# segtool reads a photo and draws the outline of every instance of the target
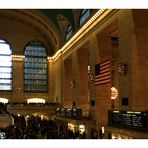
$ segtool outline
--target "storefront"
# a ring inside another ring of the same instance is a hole
[[[95,121],[86,119],[78,120],[68,118],[57,116],[56,117],[55,115],[54,120],[58,126],[58,127],[63,126],[74,133],[78,133],[81,139],[82,137],[84,138],[83,136],[85,136],[85,138],[89,139],[91,138],[90,132],[91,134],[91,130],[95,125]]]

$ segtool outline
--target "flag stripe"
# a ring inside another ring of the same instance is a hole
[[[106,69],[110,69],[110,66],[108,64],[107,66],[101,67],[100,68],[101,72]]]
[[[107,77],[110,77],[110,75],[106,73],[105,74],[98,76],[94,77],[96,78],[95,81],[97,81],[99,79]]]
[[[110,63],[110,60],[108,59],[99,63],[100,64],[104,65],[106,63]]]
[[[95,82],[95,85],[99,85],[106,84],[112,82],[109,80],[105,80],[103,81]]]
[[[96,65],[98,66],[95,66],[95,72],[96,70],[95,77],[95,85],[100,85],[105,84],[111,82],[110,67],[110,63],[111,65],[110,60],[106,60],[102,62]]]
[[[103,77],[98,80],[98,79],[94,81],[97,82],[107,80],[111,77],[109,76],[105,76],[107,77]]]

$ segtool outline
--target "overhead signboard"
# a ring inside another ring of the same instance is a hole
[[[81,119],[82,117],[82,109],[70,108],[57,108],[56,111],[56,115],[60,116],[65,117],[76,119]]]

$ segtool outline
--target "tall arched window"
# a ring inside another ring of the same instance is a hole
[[[47,69],[47,50],[45,46],[40,42],[36,41],[31,41],[33,42],[29,42],[25,48],[25,58],[24,77],[25,87],[24,87],[26,92],[47,92],[48,90],[48,86]]]
[[[11,56],[12,52],[10,48],[10,45],[5,41],[1,39],[0,40],[0,91],[8,91],[12,90],[12,58]]]
[[[81,11],[80,16],[80,20],[79,24],[81,25],[82,24],[87,20],[90,15],[90,10],[88,9],[84,9],[82,10]]]
[[[65,41],[69,39],[72,35],[73,32],[72,27],[69,23],[66,30],[66,32]]]

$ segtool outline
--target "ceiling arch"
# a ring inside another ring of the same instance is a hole
[[[1,22],[0,27],[2,26],[2,28],[0,28],[1,35],[5,36],[9,39],[10,37],[6,35],[10,32],[10,28],[12,33],[18,34],[19,35],[15,35],[16,38],[22,38],[21,43],[22,41],[22,46],[16,48],[20,48],[15,52],[18,53],[22,53],[18,50],[20,49],[31,40],[35,39],[36,40],[40,40],[45,44],[48,49],[48,56],[53,56],[65,43],[65,39],[64,41],[65,35],[65,31],[68,24],[71,24],[75,32],[79,28],[78,24],[80,9],[1,9],[0,12],[0,18]],[[3,31],[2,30],[3,26],[5,26],[5,24],[8,25],[7,29]],[[23,41],[23,39],[25,39],[20,36],[25,36],[27,40]],[[12,42],[10,38],[10,44],[11,42],[13,45],[13,41]],[[15,27],[16,24],[19,27]],[[23,31],[24,28],[27,29]],[[15,38],[13,37],[15,36],[11,37],[11,38]],[[7,19],[7,24],[6,22]]]
[[[53,24],[51,23],[49,19],[44,18],[44,16],[43,16],[35,10],[24,10],[20,9],[16,10],[0,10],[0,18],[5,21],[1,21],[1,25],[3,24],[3,27],[6,20],[7,20],[11,23],[9,24],[11,25],[6,27],[8,28],[6,31],[6,28],[3,32],[5,31],[6,32],[10,31],[10,28],[14,29],[16,27],[10,24],[14,24],[15,24],[19,26],[21,24],[25,25],[29,28],[33,29],[34,30],[41,36],[45,43],[48,47],[49,51],[48,52],[49,55],[52,55],[60,48],[61,44],[61,39],[62,41],[60,34],[55,28]],[[16,33],[20,31],[17,30],[13,31]],[[28,29],[28,34],[30,33]],[[27,40],[26,43],[28,42]],[[8,25],[8,23],[6,24]]]
[[[67,21],[72,23],[71,24],[74,28],[75,26],[75,25],[73,13],[72,9],[39,9],[40,13],[41,12],[51,20],[58,30],[60,30],[60,28],[57,18],[58,15],[60,15],[64,16],[67,20]]]

